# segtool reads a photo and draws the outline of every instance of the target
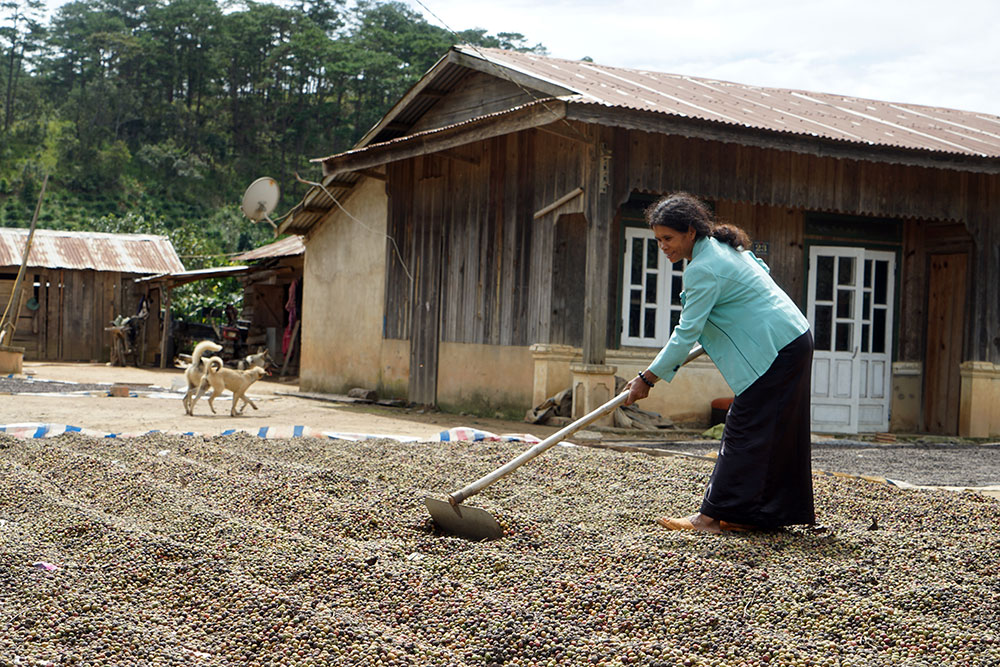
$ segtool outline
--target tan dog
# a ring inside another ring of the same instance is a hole
[[[198,398],[192,398],[197,391],[199,398],[203,392],[201,388],[209,365],[209,360],[202,360],[202,356],[209,352],[217,352],[222,349],[222,346],[211,341],[202,341],[196,345],[192,354],[191,364],[186,368],[185,373],[187,384],[187,391],[183,399],[183,404],[187,414],[192,416],[194,405]]]
[[[255,411],[258,407],[245,394],[248,388],[255,382],[268,373],[264,368],[256,367],[242,371],[226,368],[221,358],[216,356],[208,360],[207,380],[212,389],[212,393],[207,400],[211,410],[215,414],[214,399],[227,389],[233,393],[233,397],[230,414],[234,417],[242,413],[248,403]],[[195,402],[204,393],[204,389],[199,389]],[[237,413],[237,405],[240,400],[244,401],[243,405]]]

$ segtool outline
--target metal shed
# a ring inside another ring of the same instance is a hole
[[[166,272],[183,271],[183,265],[169,240],[165,236],[48,230],[36,230],[27,263],[20,315],[12,344],[24,348],[25,360],[108,361],[110,354],[111,334],[105,330],[118,315],[133,316],[139,312],[144,298],[149,315],[144,334],[148,349],[155,349],[159,334],[159,302],[148,299],[146,290],[136,285],[134,278]],[[20,266],[29,229],[0,229],[0,299],[7,304]]]

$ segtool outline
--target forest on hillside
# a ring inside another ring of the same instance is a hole
[[[44,176],[49,176],[38,228],[168,234],[188,269],[225,264],[227,256],[271,241],[272,228],[245,220],[238,207],[244,188],[261,175],[274,177],[283,188],[278,214],[292,207],[306,191],[293,175],[313,179],[319,174],[309,159],[349,149],[454,43],[545,53],[542,45],[528,45],[520,33],[490,34],[479,27],[454,32],[431,24],[401,1],[292,0],[281,5],[264,2],[201,0],[80,0],[66,4],[47,17],[42,0],[0,0],[0,227],[28,227]]]

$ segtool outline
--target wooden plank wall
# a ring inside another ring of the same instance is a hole
[[[110,357],[110,332],[103,331],[117,315],[133,316],[146,289],[134,285],[135,275],[84,270],[36,269],[26,276],[22,297],[25,301],[35,294],[34,282],[38,282],[37,297],[40,307],[34,312],[23,306],[14,344],[25,347],[25,359],[32,360],[107,361]],[[150,305],[150,322],[147,326],[147,335],[154,347],[158,339],[158,302]],[[1,284],[0,297],[6,303]]]
[[[24,348],[24,357],[30,359],[36,354],[37,342],[37,337],[33,330],[37,325],[36,311],[29,310],[25,304],[33,295],[33,282],[34,274],[30,272],[23,277],[19,303],[9,303],[16,280],[0,280],[0,315],[9,306],[8,316],[13,318],[20,306],[20,315],[15,325],[15,331],[11,340],[5,340],[3,344]],[[16,276],[16,270],[12,273]]]
[[[578,143],[543,133],[520,133],[482,142],[462,153],[473,161],[430,157],[390,165],[389,230],[394,234],[410,266],[419,261],[412,240],[412,217],[433,217],[442,228],[441,269],[441,337],[442,341],[502,345],[525,345],[548,338],[551,316],[554,217],[533,220],[533,212],[580,185],[579,172],[582,162]],[[402,286],[407,282],[399,264],[390,256],[386,296],[386,337],[406,339],[410,335],[409,298]],[[427,199],[428,178],[439,178],[448,189],[437,210],[427,210],[436,200]],[[408,197],[405,185],[408,170],[420,169],[421,178],[414,180]],[[559,209],[558,213],[579,213],[582,205],[576,200]]]
[[[421,158],[388,164],[389,228],[412,270],[421,255],[415,254],[413,218],[437,219],[441,229],[441,340],[502,345],[526,345],[537,342],[578,344],[574,332],[553,325],[553,310],[566,312],[567,306],[553,303],[554,291],[563,302],[567,298],[553,282],[553,266],[559,262],[555,228],[560,216],[583,213],[586,193],[536,221],[533,213],[582,185],[590,158],[587,143],[573,139],[573,129],[558,127],[563,136],[539,129],[487,140],[462,148],[460,159]],[[619,130],[614,137],[614,162],[615,191],[663,194],[683,189],[716,202],[718,213],[747,229],[753,238],[770,242],[768,262],[777,281],[801,307],[804,296],[803,212],[833,212],[904,220],[900,359],[921,359],[928,248],[943,241],[938,232],[958,238],[963,228],[994,229],[998,223],[979,211],[990,197],[998,197],[996,177],[943,170],[835,159],[631,130]],[[387,244],[386,337],[409,339],[411,284]],[[969,325],[980,348],[989,344],[990,298],[1000,301],[1000,286],[985,286],[970,312],[984,322]],[[424,193],[428,179],[440,179],[447,191],[440,202]],[[963,243],[972,244],[984,265],[992,253],[966,234]],[[614,303],[609,301],[608,330],[612,333],[618,313]],[[571,279],[572,262],[558,268],[559,281]],[[572,123],[582,138],[592,135],[584,124]],[[611,263],[617,267],[619,248],[608,247]],[[944,228],[926,227],[930,220],[944,221]],[[422,180],[414,180],[414,170],[420,168]],[[617,219],[611,238],[618,237]],[[616,299],[616,285],[608,293]]]
[[[583,214],[586,193],[568,202],[555,211],[534,221],[533,214],[577,188],[585,186],[584,173],[587,146],[580,141],[564,138],[546,132],[534,131],[535,143],[533,174],[534,189],[531,215],[526,219],[532,227],[531,284],[525,287],[530,290],[528,329],[521,345],[536,343],[564,343],[566,339],[552,331],[554,305],[552,301],[554,288],[552,267],[555,251],[555,225],[560,216]],[[583,285],[585,268],[582,263],[578,268],[578,278]],[[585,236],[577,240],[581,245],[585,245]]]
[[[514,83],[484,73],[474,72],[467,77],[445,97],[437,102],[407,133],[412,133],[445,126],[464,121],[474,117],[509,109],[536,99]]]
[[[899,361],[924,361],[927,343],[927,312],[930,283],[928,271],[931,262],[937,254],[948,254],[963,253],[971,257],[974,242],[964,224],[953,222],[940,222],[916,220],[904,220],[900,273],[900,315],[899,319],[897,357]],[[967,318],[971,303],[967,301],[963,306]],[[963,342],[963,348],[969,350],[968,336]]]
[[[413,287],[411,280],[413,261],[413,218],[414,192],[413,169],[414,161],[408,160],[387,165],[387,179],[388,209],[387,234],[392,240],[386,239],[385,329],[384,338],[405,340],[410,337],[410,315]]]
[[[583,346],[584,324],[584,313],[586,245],[580,241],[587,238],[587,220],[583,214],[561,215],[556,223],[552,258],[551,337],[553,342],[578,347]],[[614,274],[618,273],[618,262],[614,263]],[[619,274],[617,282],[622,282]]]
[[[414,302],[410,354],[409,400],[421,404],[435,404],[437,396],[438,347],[440,341],[442,252],[446,206],[446,180],[443,176],[440,162],[442,158],[426,156],[417,160],[415,166],[414,229],[412,250],[413,298]]]
[[[969,220],[973,200],[963,195],[969,190],[971,181],[989,177],[961,172],[828,158],[632,130],[630,139],[629,181],[632,189],[642,192],[661,193],[685,190],[707,198],[804,209],[899,218],[916,217],[956,221]],[[940,196],[944,191],[955,196]]]
[[[804,312],[804,277],[805,271],[804,260],[803,215],[800,210],[767,206],[758,206],[743,202],[736,202],[725,200],[716,203],[716,215],[721,222],[729,222],[743,228],[753,241],[764,241],[768,243],[769,254],[760,256],[768,265],[775,281]]]

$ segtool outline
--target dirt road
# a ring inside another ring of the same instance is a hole
[[[258,410],[247,407],[242,416],[230,417],[231,394],[227,392],[215,401],[217,413],[212,414],[204,397],[196,406],[194,416],[185,415],[181,400],[185,387],[182,369],[112,367],[102,364],[25,362],[24,373],[36,381],[57,381],[81,383],[119,383],[127,385],[135,395],[114,398],[96,390],[90,394],[35,395],[21,393],[0,397],[0,424],[35,422],[61,424],[110,433],[134,433],[155,430],[171,432],[194,432],[206,435],[217,435],[229,429],[255,431],[263,427],[305,426],[319,432],[395,435],[435,441],[441,431],[454,427],[470,427],[497,433],[530,433],[543,438],[556,429],[523,423],[479,418],[410,409],[314,400],[286,395],[300,390],[296,382],[279,382],[267,379],[254,384],[248,393],[258,406]]]

